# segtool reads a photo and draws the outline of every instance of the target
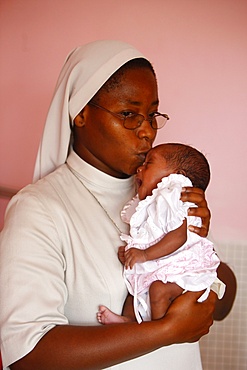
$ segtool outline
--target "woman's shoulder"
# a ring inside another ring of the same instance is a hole
[[[17,194],[13,196],[8,205],[7,210],[10,208],[18,208],[18,211],[22,209],[26,211],[30,209],[34,209],[37,207],[43,207],[48,209],[54,205],[54,203],[58,203],[60,198],[59,192],[59,188],[64,189],[66,186],[66,177],[61,171],[61,167],[50,174],[39,180],[35,183],[29,184],[22,188]]]

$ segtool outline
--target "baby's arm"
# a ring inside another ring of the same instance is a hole
[[[125,253],[125,268],[132,268],[136,262],[142,263],[148,261],[157,259],[163,257],[172,253],[182,246],[187,240],[187,220],[185,219],[180,227],[167,233],[160,241],[145,250],[141,250],[136,248],[132,248],[128,249]]]

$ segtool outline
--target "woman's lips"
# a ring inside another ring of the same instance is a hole
[[[140,160],[141,164],[142,163],[145,161],[146,153],[139,153],[138,156]]]

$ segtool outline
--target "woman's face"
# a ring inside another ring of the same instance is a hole
[[[125,178],[136,173],[136,169],[144,162],[146,154],[151,148],[157,132],[153,129],[148,121],[144,121],[141,126],[133,130],[126,129],[123,125],[123,120],[120,119],[103,110],[88,104],[75,119],[74,146],[75,152],[84,160],[98,169],[112,176],[120,178]],[[124,112],[129,112],[141,114],[147,118],[149,115],[158,110],[158,96],[156,80],[152,72],[147,68],[134,69],[127,70],[121,78],[120,84],[107,92],[103,90],[98,94],[97,104],[115,113],[120,114]]]

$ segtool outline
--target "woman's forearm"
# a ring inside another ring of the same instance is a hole
[[[217,300],[214,315],[214,319],[217,320],[223,320],[230,312],[232,308],[235,299],[237,287],[237,283],[236,278],[233,272],[228,265],[222,262],[221,262],[217,270],[218,278],[223,281],[226,285],[226,290],[224,295],[222,299],[221,300]]]
[[[148,328],[149,324],[141,325],[137,331],[132,327],[139,325],[134,323],[129,324],[109,325],[93,327],[65,326],[58,326],[48,332],[28,355],[11,366],[11,369],[15,370],[28,369],[32,370],[47,369],[59,370],[80,369],[101,369],[138,356],[153,350],[157,348],[161,345],[156,338],[150,338],[150,336],[153,331]],[[140,345],[140,341],[148,337],[153,344],[145,345],[146,341],[144,341],[144,345]]]
[[[133,323],[117,324],[91,327],[93,326],[82,327],[78,326],[58,326],[52,329],[44,336],[30,353],[9,367],[13,370],[39,370],[44,369],[63,370],[96,369],[108,367],[118,363],[126,361],[150,352],[161,347],[176,343],[191,342],[197,341],[201,336],[206,334],[212,324],[212,317],[215,302],[214,295],[210,295],[209,299],[202,303],[198,303],[197,300],[201,293],[186,293],[174,301],[165,317],[161,320],[146,322],[141,324]]]

